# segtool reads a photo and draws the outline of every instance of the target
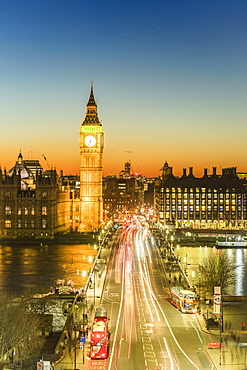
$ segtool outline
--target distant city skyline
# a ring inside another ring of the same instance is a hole
[[[0,114],[1,130],[0,165],[8,170],[15,165],[20,149],[25,159],[38,159],[43,167],[48,168],[43,156],[47,158],[49,165],[66,174],[79,174],[79,127],[85,116],[85,107],[89,97],[91,78],[94,82],[94,93],[105,134],[105,146],[103,160],[103,175],[118,174],[123,168],[126,161],[130,160],[134,171],[138,171],[145,176],[158,176],[165,161],[172,167],[175,175],[181,176],[183,168],[193,167],[194,176],[202,176],[204,168],[217,167],[217,173],[221,174],[221,167],[237,167],[238,172],[247,172],[245,148],[247,105],[247,80],[246,19],[247,3],[227,0],[211,1],[149,1],[117,2],[96,0],[92,3],[88,2],[59,0],[36,2],[11,0],[1,6],[0,25],[1,58],[0,62],[1,78],[0,93],[1,103]]]

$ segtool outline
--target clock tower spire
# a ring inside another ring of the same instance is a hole
[[[86,108],[86,115],[80,127],[80,203],[81,207],[80,216],[80,232],[93,232],[98,231],[103,220],[103,208],[102,185],[102,163],[104,140],[104,134],[102,126],[97,114],[97,105],[95,101],[93,90],[93,84],[91,81],[91,89],[89,99]]]

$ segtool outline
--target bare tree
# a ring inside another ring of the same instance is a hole
[[[37,352],[44,344],[44,337],[42,334],[44,326],[44,315],[38,315],[28,310],[24,301],[7,298],[9,300],[1,299],[0,304],[0,369],[2,369],[5,363],[15,361],[22,360]]]
[[[235,271],[237,267],[236,262],[234,258],[229,258],[224,252],[218,251],[217,255],[210,256],[206,258],[203,261],[201,265],[199,265],[201,277],[201,282],[209,292],[213,294],[214,286],[221,286],[221,291],[223,295],[225,289],[231,285],[235,283],[236,278]]]

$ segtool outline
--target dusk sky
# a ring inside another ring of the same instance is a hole
[[[210,174],[213,166],[217,167],[217,173],[221,173],[221,167],[237,167],[237,171],[247,171],[246,151],[247,119],[247,1],[221,0],[156,1],[88,0],[7,0],[0,3],[0,45],[1,49],[0,68],[1,74],[0,93],[1,103],[0,114],[1,130],[0,165],[8,170],[13,166],[21,149],[24,159],[38,159],[43,167],[47,169],[42,153],[51,166],[64,170],[64,174],[79,174],[79,132],[81,121],[85,116],[85,108],[90,92],[91,78],[94,82],[94,93],[105,134],[105,144],[103,166],[103,175],[118,174],[126,161],[131,160],[133,171],[138,171],[147,176],[158,176],[165,161],[172,167],[175,175],[182,176],[182,168],[194,167],[194,175],[201,176],[204,168],[208,168]]]

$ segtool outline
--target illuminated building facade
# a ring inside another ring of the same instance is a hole
[[[75,175],[64,176],[62,171],[61,171],[58,183],[59,191],[58,189],[57,206],[57,221],[56,236],[59,237],[65,233],[76,233],[79,231],[80,221],[80,177]]]
[[[80,217],[79,232],[93,232],[98,231],[103,220],[103,207],[102,184],[102,162],[104,142],[104,132],[100,121],[98,117],[97,108],[93,92],[93,87],[91,84],[91,90],[89,99],[86,108],[86,116],[80,127]]]
[[[134,212],[137,207],[143,205],[143,191],[140,189],[143,189],[142,185],[138,181],[138,179],[134,178],[118,178],[115,176],[108,176],[103,178],[104,190],[103,188],[104,205],[104,210],[107,217],[111,217],[119,213],[123,213],[127,211],[132,211]]]
[[[193,168],[189,168],[189,175],[186,174],[186,169],[183,170],[183,174],[180,178],[173,176],[172,169],[166,161],[162,170],[162,174],[155,184],[155,206],[158,212],[159,217],[159,221],[165,224],[173,224],[178,228],[207,228],[222,229],[220,228],[233,229],[246,228],[247,224],[246,199],[247,198],[246,181],[241,179],[237,176],[235,167],[222,169],[222,175],[216,175],[216,167],[213,167],[213,173],[209,175],[207,169],[204,169],[204,176],[200,178],[196,178],[193,174]]]
[[[51,170],[44,173],[38,161],[24,161],[21,152],[14,167],[7,172],[0,169],[0,237],[8,239],[25,238],[53,238],[56,230],[57,198],[57,175],[55,170]],[[26,167],[26,163],[30,165]]]
[[[104,210],[106,218],[117,214],[131,211],[135,212],[136,208],[143,205],[144,199],[145,179],[141,176],[136,173],[132,174],[131,171],[131,165],[130,161],[125,163],[123,170],[121,170],[118,177],[114,175],[110,175],[103,178],[103,192]]]

